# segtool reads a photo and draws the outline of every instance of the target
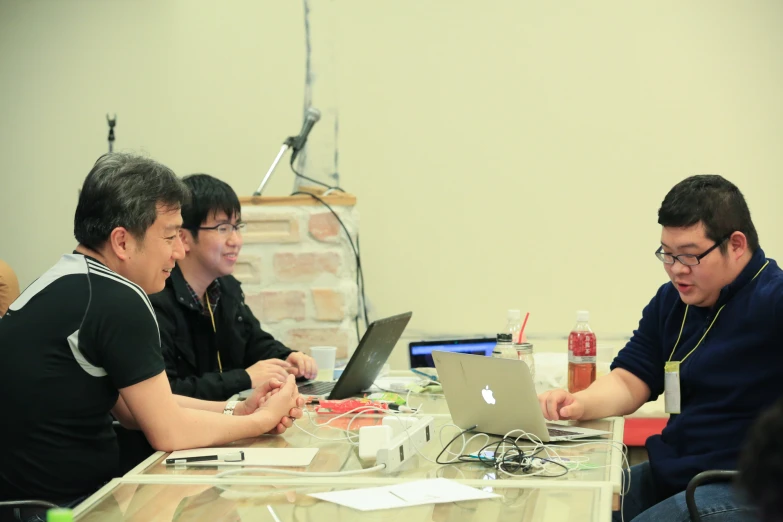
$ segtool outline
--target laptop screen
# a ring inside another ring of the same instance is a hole
[[[434,367],[432,355],[432,350],[491,356],[496,344],[496,338],[475,338],[471,339],[442,340],[430,341],[421,341],[409,343],[409,359],[411,368],[422,367]]]

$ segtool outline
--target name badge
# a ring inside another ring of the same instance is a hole
[[[681,413],[680,373],[680,361],[670,361],[665,364],[664,389],[665,412],[671,414],[677,414]]]

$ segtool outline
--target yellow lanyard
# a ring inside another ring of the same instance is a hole
[[[727,305],[723,304],[720,308],[707,329],[695,347],[680,361],[680,365],[698,348],[709,332],[722,310]],[[680,331],[676,342],[667,362],[671,362],[674,354],[678,345],[683,331],[687,316],[689,305],[686,305],[685,311]],[[755,275],[752,279],[752,281],[764,270],[769,263],[768,260]]]
[[[209,294],[205,293],[205,299],[207,306],[211,319],[214,334],[216,332],[216,328],[215,321],[208,295]],[[219,368],[219,372],[222,373],[222,364],[220,356],[219,347],[217,350],[217,360]]]

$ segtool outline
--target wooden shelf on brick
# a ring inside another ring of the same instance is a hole
[[[345,233],[329,210],[309,195],[240,197],[242,220],[248,224],[243,235],[244,243],[234,274],[241,282],[247,304],[262,324],[263,329],[291,348],[307,353],[311,346],[325,345],[336,346],[338,358],[347,358],[358,343],[354,325],[357,309],[356,261]],[[358,232],[359,216],[355,207],[357,199],[354,195],[338,192],[325,195],[314,188],[314,193],[336,211],[348,229],[355,243]]]
[[[261,196],[239,197],[240,203],[243,207],[247,205],[274,205],[278,206],[307,205],[317,205],[322,206],[320,202],[310,196],[304,195],[297,195],[293,196]],[[324,201],[331,206],[352,206],[356,205],[356,196],[351,194],[338,192],[323,196],[316,194]]]

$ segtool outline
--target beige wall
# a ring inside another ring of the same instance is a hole
[[[692,173],[717,172],[736,182],[748,198],[764,248],[771,257],[782,258],[780,182],[783,159],[783,59],[783,3],[776,1],[607,2],[437,1],[314,1],[319,8],[336,10],[335,46],[340,125],[340,170],[343,187],[359,196],[363,261],[373,317],[414,310],[409,336],[486,333],[502,327],[508,306],[531,311],[530,336],[548,339],[568,333],[577,309],[590,309],[595,329],[606,338],[628,335],[665,274],[653,255],[659,235],[655,212],[668,188]],[[293,1],[5,1],[0,2],[0,256],[15,267],[24,286],[73,246],[71,224],[77,190],[95,158],[106,149],[106,111],[118,114],[116,148],[143,151],[183,174],[202,170],[223,177],[241,194],[251,194],[286,136],[299,131],[304,93],[303,4]],[[293,184],[287,166],[281,165],[267,192],[284,195]]]

